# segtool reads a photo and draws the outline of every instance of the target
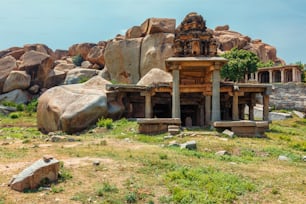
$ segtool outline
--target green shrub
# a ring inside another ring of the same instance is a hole
[[[98,188],[97,191],[97,195],[101,197],[102,195],[103,197],[105,193],[118,193],[119,191],[117,187],[110,184],[111,183],[105,182],[104,182],[102,186],[103,187]]]
[[[18,112],[19,111],[21,111],[19,112],[24,111],[24,109],[25,105],[23,104],[17,104],[16,108]]]
[[[20,115],[17,113],[10,113],[9,116],[11,119],[15,119],[19,118]]]
[[[64,182],[74,177],[72,175],[64,166],[64,163],[62,162],[60,162],[60,167],[59,176],[59,180],[60,182]]]
[[[38,99],[33,99],[33,100],[29,102],[25,108],[26,112],[32,113],[30,112],[36,112],[37,111]]]
[[[112,129],[113,127],[113,120],[110,118],[105,118],[107,119],[102,118],[98,120],[96,124],[98,128],[99,127],[104,127],[108,129]]]
[[[136,203],[137,201],[137,196],[135,192],[128,192],[130,193],[126,194],[125,199],[127,203]]]
[[[3,101],[0,103],[4,106],[11,107],[17,107],[17,104],[15,102],[9,101]]]
[[[79,81],[77,82],[82,83],[83,83],[89,80],[91,78],[87,76],[80,76]]]
[[[51,186],[51,192],[54,193],[59,193],[64,191],[63,187],[56,187],[53,183]]]
[[[79,54],[77,55],[72,57],[72,61],[74,65],[78,66],[82,66],[81,65],[84,60],[83,57]]]

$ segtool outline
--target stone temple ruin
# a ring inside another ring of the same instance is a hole
[[[269,96],[271,92],[271,85],[263,84],[256,84],[224,82],[221,81],[220,72],[227,59],[217,56],[217,44],[210,30],[206,28],[206,23],[202,16],[195,13],[189,13],[176,30],[174,42],[174,56],[169,58],[165,61],[166,67],[166,71],[172,74],[172,82],[168,83],[158,83],[147,86],[137,85],[123,85],[117,84],[107,85],[107,89],[109,90],[108,97],[116,96],[120,98],[125,108],[124,117],[131,118],[137,118],[140,125],[140,132],[152,134],[167,131],[168,125],[180,125],[188,127],[192,126],[205,127],[212,126],[216,128],[226,129],[230,129],[236,134],[240,136],[251,136],[262,137],[269,126],[268,120],[269,108]],[[261,95],[263,107],[263,121],[254,120],[254,109],[257,95]],[[245,106],[249,107],[248,118],[245,118]]]

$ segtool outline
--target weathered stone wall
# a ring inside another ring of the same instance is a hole
[[[293,83],[289,83],[285,84],[274,84],[273,87],[272,95],[270,97],[270,106],[274,106],[277,109],[292,109],[304,112],[306,112],[306,84],[304,83],[297,83],[299,84]]]

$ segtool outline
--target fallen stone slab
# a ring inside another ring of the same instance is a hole
[[[290,160],[287,156],[281,155],[279,155],[278,160],[281,161],[289,161]]]
[[[42,181],[46,179],[49,181],[47,182],[53,182],[57,181],[60,165],[58,160],[50,156],[45,156],[44,158],[37,161],[17,175],[13,177],[9,184],[10,187],[14,190],[22,192],[27,189],[34,189],[40,186]]]
[[[305,113],[298,111],[293,111],[294,114],[300,118],[303,118],[301,119],[305,118],[306,118],[306,117]]]
[[[214,154],[218,156],[231,155],[230,153],[225,150],[222,150],[217,152]]]
[[[181,149],[196,150],[197,149],[197,145],[196,141],[189,141],[180,145]]]
[[[17,108],[13,107],[11,107],[0,105],[0,114],[7,115],[12,112],[16,112],[17,110]]]
[[[234,132],[231,131],[227,129],[225,129],[222,133],[230,137],[231,138],[235,137],[234,136]]]

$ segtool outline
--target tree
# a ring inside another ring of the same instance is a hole
[[[272,67],[274,64],[275,63],[271,60],[270,60],[267,62],[259,61],[257,64],[257,68],[266,67]]]
[[[259,61],[259,57],[258,59],[257,55],[252,52],[245,50],[239,50],[238,48],[234,48],[229,51],[221,55],[223,57],[229,60],[227,64],[225,64],[221,70],[221,76],[225,79],[233,81],[238,81],[245,78],[243,77],[247,74],[253,73],[257,71],[257,64]]]
[[[306,83],[306,64],[304,64],[300,61],[299,61],[294,64],[298,65],[301,69],[302,73],[301,79],[302,77],[302,82]]]

